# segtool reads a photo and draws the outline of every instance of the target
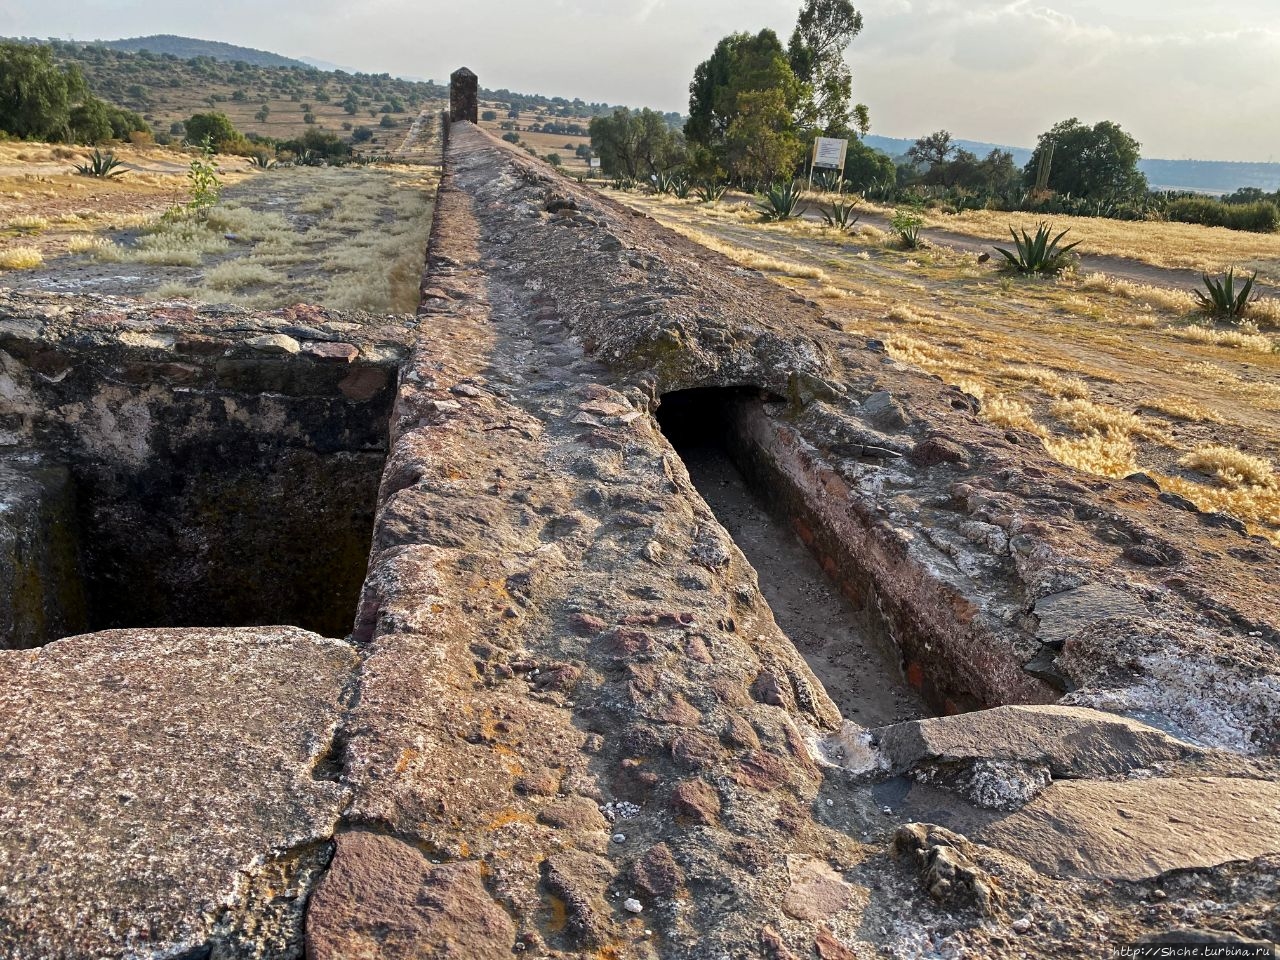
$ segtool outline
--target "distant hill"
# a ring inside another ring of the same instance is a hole
[[[137,52],[145,50],[157,54],[169,54],[184,60],[205,57],[224,62],[243,62],[254,66],[271,67],[308,67],[307,63],[268,52],[217,41],[210,41],[171,35],[154,35],[150,36],[102,41],[93,41],[94,45],[127,52]]]
[[[1216,195],[1230,193],[1242,187],[1255,187],[1267,192],[1280,191],[1280,163],[1185,160],[1171,160],[1151,158],[1139,160],[1139,168],[1147,177],[1151,188],[1159,190],[1184,190]],[[958,145],[980,156],[984,156],[994,149],[1010,151],[1017,166],[1025,166],[1032,155],[1031,149],[976,141],[956,140]],[[867,135],[863,142],[896,158],[901,157],[915,141],[908,139]]]

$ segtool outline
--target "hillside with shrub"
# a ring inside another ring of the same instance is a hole
[[[145,50],[154,54],[171,55],[183,60],[204,57],[225,62],[243,62],[254,66],[296,68],[308,68],[308,64],[303,61],[286,57],[270,52],[218,41],[212,41],[166,34],[113,40],[94,41],[92,45],[120,51],[136,53]]]

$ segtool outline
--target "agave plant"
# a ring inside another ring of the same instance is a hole
[[[838,190],[840,186],[841,180],[840,174],[836,171],[832,170],[825,170],[817,175],[814,182],[822,192],[834,192]]]
[[[75,171],[79,175],[103,179],[108,179],[123,175],[125,171],[120,168],[124,165],[113,153],[109,152],[104,154],[95,148],[93,152],[87,159],[85,163],[75,165]]]
[[[924,224],[924,220],[920,213],[913,210],[900,209],[895,211],[890,221],[891,228],[904,248],[911,250],[919,249],[925,244],[920,232]]]
[[[854,211],[856,204],[856,200],[848,201],[839,200],[831,204],[830,210],[822,212],[823,218],[828,226],[843,232],[852,232],[860,217]]]
[[[703,203],[713,203],[718,201],[723,198],[727,188],[725,184],[709,180],[698,186],[695,191],[698,200]]]
[[[256,168],[265,170],[273,168],[276,164],[275,160],[271,158],[265,153],[254,153],[250,158],[250,166]],[[355,159],[357,163],[367,163],[366,158],[360,157]]]
[[[1222,278],[1214,278],[1205,273],[1202,280],[1208,292],[1196,290],[1194,294],[1203,310],[1211,316],[1233,320],[1239,320],[1246,312],[1251,301],[1251,295],[1257,275],[1256,271],[1236,289],[1234,268],[1230,268]]]
[[[1064,246],[1060,244],[1068,229],[1053,236],[1048,222],[1041,222],[1033,238],[1024,228],[1020,234],[1011,227],[1010,231],[1015,243],[1016,252],[997,246],[996,251],[1003,256],[1011,267],[1022,273],[1057,273],[1068,265],[1070,251],[1082,241],[1076,241]]]
[[[673,178],[670,192],[678,199],[684,200],[688,198],[693,189],[693,184],[686,176],[678,175]]]
[[[803,190],[797,180],[786,183],[773,185],[764,195],[763,201],[756,206],[766,221],[782,221],[800,216],[806,208],[803,202]]]
[[[654,191],[660,194],[668,194],[673,192],[676,179],[674,175],[664,172],[657,172],[651,179]]]

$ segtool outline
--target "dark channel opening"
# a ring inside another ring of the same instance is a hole
[[[295,448],[256,449],[254,444],[229,442],[185,447],[136,475],[116,478],[86,477],[76,486],[88,631],[118,628],[293,625],[329,637],[343,638],[351,632],[370,550],[378,486],[385,453]]]
[[[48,410],[70,397],[84,407],[129,406],[135,416],[110,419],[119,432],[104,442],[102,430],[54,423],[35,432],[29,455],[0,462],[0,499],[10,507],[0,515],[0,580],[0,630],[0,648],[28,648],[77,634],[120,628],[295,626],[329,637],[346,638],[353,628],[370,553],[380,482],[387,454],[396,369],[389,363],[341,365],[299,358],[254,358],[241,364],[221,360],[198,389],[160,390],[147,385],[128,396],[105,393],[120,386],[85,372],[87,363],[48,389]]]
[[[843,577],[829,555],[820,554],[812,516],[803,508],[802,499],[779,471],[771,468],[747,426],[751,416],[759,416],[765,403],[777,400],[754,388],[699,388],[664,394],[656,415],[662,431],[684,462],[694,486],[759,575],[759,585],[779,627],[793,643],[847,720],[869,727],[928,716],[930,711],[904,678],[901,656],[866,592]]]

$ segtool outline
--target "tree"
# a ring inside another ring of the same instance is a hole
[[[487,122],[496,121],[498,117],[497,112],[493,110],[486,110],[481,113],[480,120]]]
[[[838,136],[855,127],[865,134],[870,125],[866,105],[852,106],[852,74],[843,54],[863,27],[863,18],[849,0],[806,0],[788,45],[788,58],[795,76],[806,87],[797,118],[803,125],[819,128],[830,136]]]
[[[914,162],[931,168],[936,165],[945,164],[951,155],[957,148],[952,139],[952,135],[947,130],[940,130],[923,137],[917,139],[907,152],[907,156]]]
[[[684,143],[679,133],[670,129],[661,114],[647,108],[635,111],[625,108],[616,108],[612,114],[593,118],[589,126],[592,151],[601,158],[601,167],[608,175],[624,175],[635,178],[652,174],[680,165],[684,160]]]
[[[895,167],[892,159],[888,154],[867,146],[856,138],[850,143],[846,157],[845,179],[853,190],[865,190],[874,185],[895,179]]]
[[[88,95],[84,77],[76,66],[61,68],[55,63],[51,47],[15,42],[2,42],[0,46],[0,130],[20,138],[53,141],[67,140],[71,137],[70,112],[72,107],[86,99]]]
[[[1102,121],[1091,127],[1083,124],[1075,117],[1057,124],[1038,138],[1037,146],[1024,170],[1024,179],[1028,186],[1034,185],[1042,156],[1052,146],[1052,157],[1047,186],[1056,192],[1084,198],[1116,201],[1132,199],[1145,194],[1148,188],[1146,178],[1137,168],[1140,144],[1112,121]]]
[[[218,112],[195,114],[184,123],[186,139],[192,144],[199,144],[208,139],[216,150],[224,150],[236,146],[243,139],[226,115]]]
[[[744,179],[771,180],[781,175],[790,177],[803,157],[804,146],[794,132],[791,113],[782,90],[759,90],[742,92],[737,98],[738,110],[726,134],[725,153],[729,169]]]
[[[775,108],[779,97],[790,122],[804,92],[775,33],[766,29],[755,35],[736,33],[721,39],[710,58],[697,66],[690,88],[690,110],[684,129],[687,141],[705,151],[709,163],[724,167],[737,177],[743,174],[730,162],[727,140],[730,127],[749,102],[753,113],[750,125],[762,124],[772,130],[777,120]],[[734,157],[745,159],[747,155],[740,140]],[[763,92],[772,92],[778,97],[758,98],[750,95]]]

